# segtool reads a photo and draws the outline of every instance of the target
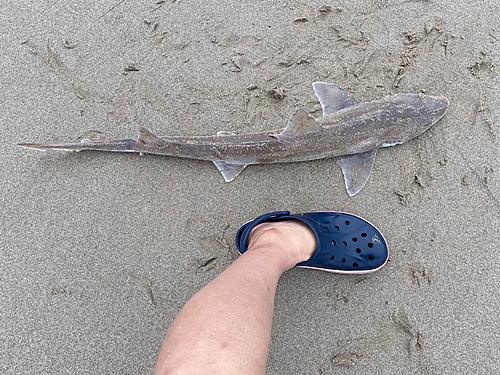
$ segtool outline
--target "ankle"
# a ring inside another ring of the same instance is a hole
[[[286,269],[292,268],[298,263],[308,260],[314,253],[316,249],[316,239],[312,230],[305,224],[297,220],[288,220],[277,222],[269,222],[261,224],[254,228],[249,237],[248,244],[248,251],[257,252],[261,253],[267,257],[281,261]]]

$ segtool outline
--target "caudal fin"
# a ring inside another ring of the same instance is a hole
[[[129,139],[125,139],[121,140],[117,140],[100,142],[92,142],[86,141],[79,143],[48,144],[21,143],[17,145],[25,148],[46,151],[50,150],[69,151],[85,151],[83,150],[102,151],[127,152],[141,152],[140,147],[137,142],[137,140]]]
[[[17,145],[25,148],[46,151],[50,150],[69,151],[82,151],[86,150],[99,151],[126,152],[148,152],[147,145],[159,142],[159,138],[142,128],[139,131],[137,139],[126,139],[106,141],[95,141],[83,140],[79,143],[47,144],[23,143]]]
[[[84,143],[80,144],[79,143],[57,144],[45,144],[23,143],[19,143],[18,146],[30,149],[42,150],[43,151],[51,150],[70,151],[78,151],[96,149],[91,147],[90,147]]]

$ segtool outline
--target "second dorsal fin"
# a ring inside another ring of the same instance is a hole
[[[306,111],[300,108],[299,107],[290,119],[286,128],[279,134],[278,138],[292,138],[300,134],[318,131],[322,129],[321,127],[310,114]]]
[[[158,140],[158,136],[157,138],[155,135],[143,128],[140,128],[138,131],[138,140],[144,142],[154,142]]]

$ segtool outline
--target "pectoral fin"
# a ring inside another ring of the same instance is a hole
[[[314,82],[313,85],[314,90],[322,106],[323,110],[323,117],[334,113],[342,109],[359,103],[359,101],[346,91],[339,88],[330,84],[322,82]]]
[[[213,162],[223,176],[226,182],[230,182],[236,178],[246,167],[247,165],[236,164],[230,163],[223,161],[213,161]]]
[[[353,196],[359,192],[365,185],[370,177],[377,151],[376,149],[359,154],[354,154],[342,156],[338,156],[337,159],[338,163],[342,169],[344,176],[346,188],[349,195]]]

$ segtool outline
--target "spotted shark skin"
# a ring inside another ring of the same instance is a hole
[[[234,180],[247,165],[258,164],[296,162],[335,157],[343,172],[347,191],[350,196],[357,194],[365,185],[370,177],[377,151],[381,147],[388,147],[403,143],[423,133],[444,116],[449,106],[449,101],[443,97],[418,94],[399,94],[368,102],[360,102],[346,91],[327,83],[315,82],[313,87],[323,109],[323,116],[315,119],[303,109],[297,109],[283,130],[239,135],[223,132],[213,136],[181,137],[158,137],[144,129],[139,129],[138,138],[96,142],[84,140],[80,143],[54,144],[42,144],[22,143],[18,146],[32,149],[45,150],[81,151],[85,150],[144,153],[212,161],[222,174],[226,182]]]

